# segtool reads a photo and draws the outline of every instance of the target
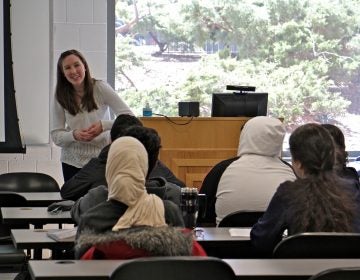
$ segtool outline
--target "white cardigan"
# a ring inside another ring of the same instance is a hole
[[[54,143],[61,147],[61,162],[74,166],[81,169],[92,157],[97,157],[102,148],[110,143],[110,139],[109,132],[114,121],[110,117],[109,108],[117,116],[121,114],[128,114],[133,115],[133,113],[127,105],[105,81],[97,80],[94,85],[94,96],[98,109],[91,112],[83,111],[73,116],[59,104],[55,97],[53,98],[52,107],[51,132],[51,137]],[[100,120],[104,131],[90,142],[82,142],[74,139],[73,132],[76,129],[83,129]]]

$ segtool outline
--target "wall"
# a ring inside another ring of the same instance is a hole
[[[38,16],[39,9],[42,15],[47,12],[51,23],[47,26],[49,30],[44,31],[44,36],[49,36],[49,50],[48,62],[37,66],[35,58],[28,58],[32,63],[33,67],[32,71],[36,71],[45,69],[47,82],[49,80],[48,101],[52,98],[55,85],[55,72],[57,60],[60,53],[66,49],[75,48],[81,51],[87,59],[93,76],[97,78],[106,80],[107,72],[107,41],[106,37],[107,5],[107,0],[38,0],[34,1],[12,0],[16,4],[16,8],[22,9],[27,12],[26,19],[30,19]],[[63,182],[60,161],[60,149],[52,144],[44,144],[40,145],[27,145],[27,154],[0,154],[0,173],[15,172],[25,172],[25,171],[46,173],[54,177],[61,186]],[[36,40],[32,40],[33,48],[41,50],[43,45]],[[43,1],[45,5],[40,9],[36,6]],[[26,51],[27,44],[23,43],[21,47]],[[16,84],[17,78],[14,73],[15,87],[20,86]],[[32,112],[35,114],[38,108],[34,107]],[[12,47],[19,50],[19,44]],[[14,15],[19,21],[24,19]],[[49,118],[48,113],[42,118]],[[34,98],[38,97],[33,91]],[[21,21],[25,25],[29,23]],[[27,5],[31,2],[33,5]],[[47,6],[49,11],[45,10]]]
[[[18,115],[20,120],[19,125],[23,141],[26,145],[31,144],[49,144],[49,96],[50,82],[49,78],[50,46],[50,5],[49,1],[43,0],[34,0],[30,1],[16,0],[11,0],[11,30],[13,67],[15,92]]]

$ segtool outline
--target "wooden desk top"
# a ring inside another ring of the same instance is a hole
[[[228,263],[234,271],[238,279],[264,279],[268,278],[272,280],[279,279],[307,279],[311,276],[324,270],[337,267],[349,267],[360,266],[360,259],[230,259],[223,260]],[[75,280],[79,279],[96,280],[108,280],[111,273],[120,265],[127,261],[119,260],[101,260],[83,261],[79,260],[73,261],[50,261],[52,260],[39,261],[29,260],[29,270],[33,280],[41,280],[45,279],[52,280],[57,280],[70,279]]]

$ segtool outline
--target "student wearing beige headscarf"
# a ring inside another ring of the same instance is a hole
[[[111,147],[106,168],[106,178],[109,183],[108,190],[109,190],[108,199],[113,199],[121,202],[128,206],[127,209],[114,226],[112,230],[117,230],[134,226],[153,226],[157,227],[166,225],[165,220],[164,205],[162,200],[156,195],[147,193],[145,187],[145,181],[148,168],[147,153],[143,145],[137,139],[130,137],[122,137],[120,141],[114,143],[114,147]]]
[[[161,200],[158,196],[146,193],[145,184],[146,176],[148,171],[148,154],[140,141],[132,137],[123,136],[116,140],[110,147],[106,169],[106,178],[108,182],[108,201],[101,204],[91,209],[81,218],[79,227],[77,245],[78,258],[84,250],[90,248],[82,257],[82,259],[92,259],[96,258],[109,259],[124,259],[152,255],[156,256],[179,255],[190,255],[194,253],[194,248],[199,249],[198,244],[193,245],[192,234],[185,234],[178,229],[167,225],[168,216],[181,218],[180,211],[174,203]],[[196,253],[198,255],[206,254],[201,250],[197,250],[202,254]]]

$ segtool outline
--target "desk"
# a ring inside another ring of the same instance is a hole
[[[250,258],[259,256],[254,251],[251,244],[249,234],[246,236],[231,236],[229,232],[229,228],[198,228],[202,230],[200,235],[198,231],[196,240],[201,244],[209,256],[213,256],[223,258]],[[59,250],[73,247],[75,238],[70,238],[60,242],[54,240],[47,236],[47,232],[52,230],[13,229],[11,232],[12,239],[16,247],[22,249],[45,249]],[[250,233],[250,228],[244,230]]]
[[[61,196],[60,192],[18,192],[16,193],[22,196],[27,200],[29,208],[30,207],[46,207],[55,202],[58,202],[64,200]]]
[[[43,249],[45,248],[49,249],[58,248],[62,246],[69,246],[69,244],[73,245],[76,237],[68,238],[62,241],[56,241],[51,238],[47,236],[47,233],[53,231],[61,231],[61,229],[11,229],[11,236],[15,246],[20,249],[30,249],[39,248]],[[201,228],[202,232],[201,234],[196,234],[198,235],[196,239],[200,244],[210,243],[227,242],[232,243],[238,241],[242,241],[246,242],[251,240],[249,236],[230,236],[228,228]]]
[[[227,241],[225,242],[242,241],[250,241],[250,234],[251,228],[237,228],[241,231],[241,235],[231,236],[229,229],[230,230],[238,230],[235,228],[229,228],[223,227],[225,228],[213,227],[205,227],[203,228],[199,227],[194,230],[198,233],[196,233],[196,238],[198,242],[220,242]]]
[[[72,248],[74,244],[75,237],[70,238],[63,241],[57,241],[47,236],[47,232],[54,231],[58,231],[58,229],[11,229],[11,237],[14,244],[16,248],[21,249],[48,249],[53,250],[58,249],[62,250]]]
[[[244,234],[240,236],[231,236],[229,230],[232,230],[236,228],[233,228],[204,227],[206,228],[200,228],[203,232],[202,236],[197,238],[197,240],[205,250],[208,256],[212,256],[225,259],[226,258],[230,259],[235,258],[268,258],[269,256],[264,255],[257,252],[251,243],[250,238],[250,232],[251,228],[241,228]],[[198,236],[202,234],[197,234]]]
[[[59,253],[63,250],[69,251],[73,249],[75,237],[67,239],[63,241],[56,241],[52,239],[47,236],[47,232],[52,231],[58,231],[58,229],[11,229],[11,238],[15,247],[19,249],[29,250],[34,249],[34,259],[42,260],[42,249],[50,249],[52,252],[52,259],[59,259]]]
[[[349,267],[360,266],[360,259],[236,259],[232,260],[224,259],[233,269],[238,279],[247,280],[263,279],[280,280],[307,279],[311,276],[324,270],[337,267]],[[75,280],[79,279],[96,280],[108,280],[112,272],[120,265],[127,261],[121,260],[99,260],[83,261],[79,260],[73,261],[50,261],[52,260],[39,261],[29,260],[29,270],[33,280],[59,280],[70,279]]]
[[[47,211],[47,207],[2,207],[1,211],[4,223],[14,224],[23,223],[28,223],[33,224],[36,228],[40,228],[45,224],[51,223],[55,224],[70,223],[74,223],[70,215],[70,211],[66,211],[55,214],[51,214]]]

